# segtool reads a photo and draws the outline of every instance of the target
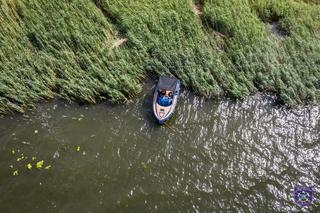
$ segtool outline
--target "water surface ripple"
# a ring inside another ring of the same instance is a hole
[[[92,106],[67,105],[59,101],[41,104],[36,109],[25,115],[8,116],[0,119],[0,212],[108,212],[112,211],[133,212],[291,212],[301,210],[293,201],[290,192],[296,184],[312,185],[316,191],[320,191],[320,177],[319,173],[320,159],[320,106],[301,107],[290,110],[276,106],[274,97],[270,95],[256,95],[241,101],[234,101],[225,99],[209,101],[186,92],[181,96],[175,117],[169,122],[169,127],[159,127],[153,120],[151,108],[151,93],[126,105],[114,106],[103,104]],[[26,165],[30,162],[34,165],[37,160],[44,160],[44,165],[51,165],[51,169],[27,169]],[[18,168],[19,175],[12,177],[12,172]],[[27,158],[17,162],[22,153]],[[309,210],[316,212],[317,208],[313,206]],[[32,162],[32,157],[38,158]]]

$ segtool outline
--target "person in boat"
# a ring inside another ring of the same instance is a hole
[[[172,103],[173,99],[173,95],[171,91],[167,91],[162,89],[162,90],[159,91],[158,102],[161,106],[170,106]]]

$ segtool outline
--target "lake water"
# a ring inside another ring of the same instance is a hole
[[[234,101],[226,99],[207,100],[185,92],[180,97],[175,116],[167,126],[158,126],[153,119],[151,105],[152,93],[147,93],[141,98],[124,105],[113,106],[106,104],[91,106],[82,106],[56,101],[40,104],[33,110],[24,115],[6,116],[0,119],[0,212],[235,212],[292,212],[302,210],[292,200],[292,191],[295,185],[304,185],[313,186],[314,191],[320,192],[320,106],[301,107],[290,110],[276,106],[274,97],[270,95],[256,95],[241,101]],[[319,209],[316,200],[308,210],[316,213]]]

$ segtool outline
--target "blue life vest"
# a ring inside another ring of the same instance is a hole
[[[163,96],[158,96],[158,101],[157,101],[159,105],[166,107],[171,105],[173,100],[172,98]]]

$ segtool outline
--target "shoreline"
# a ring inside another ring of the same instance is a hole
[[[152,102],[153,92],[153,88],[154,84],[150,80],[144,84],[144,87],[151,87],[147,92],[141,92],[139,95],[141,96],[135,96],[134,98],[128,99],[128,101],[120,103],[113,103],[108,100],[106,101],[99,101],[95,103],[90,103],[80,102],[72,100],[71,101],[56,97],[52,99],[48,100],[42,100],[35,103],[32,108],[27,109],[24,113],[17,112],[5,113],[0,114],[0,118],[3,118],[15,116],[23,116],[31,113],[36,113],[38,108],[42,106],[60,105],[64,107],[79,108],[84,108],[102,106],[106,107],[107,109],[111,109],[115,107],[126,107],[127,105],[134,104],[140,102]],[[261,92],[259,91],[255,93],[245,97],[241,99],[234,98],[226,96],[219,96],[210,98],[196,94],[191,90],[183,88],[182,91],[183,98],[178,101],[178,104],[191,98],[196,98],[209,103],[221,102],[226,101],[232,103],[243,103],[250,100],[255,99],[259,99],[262,101],[269,100],[271,107],[277,109],[282,108],[289,112],[292,111],[304,109],[309,108],[320,107],[320,102],[319,104],[315,103],[309,104],[302,104],[294,106],[287,106],[279,103],[279,99],[277,95],[273,93],[269,92]]]

